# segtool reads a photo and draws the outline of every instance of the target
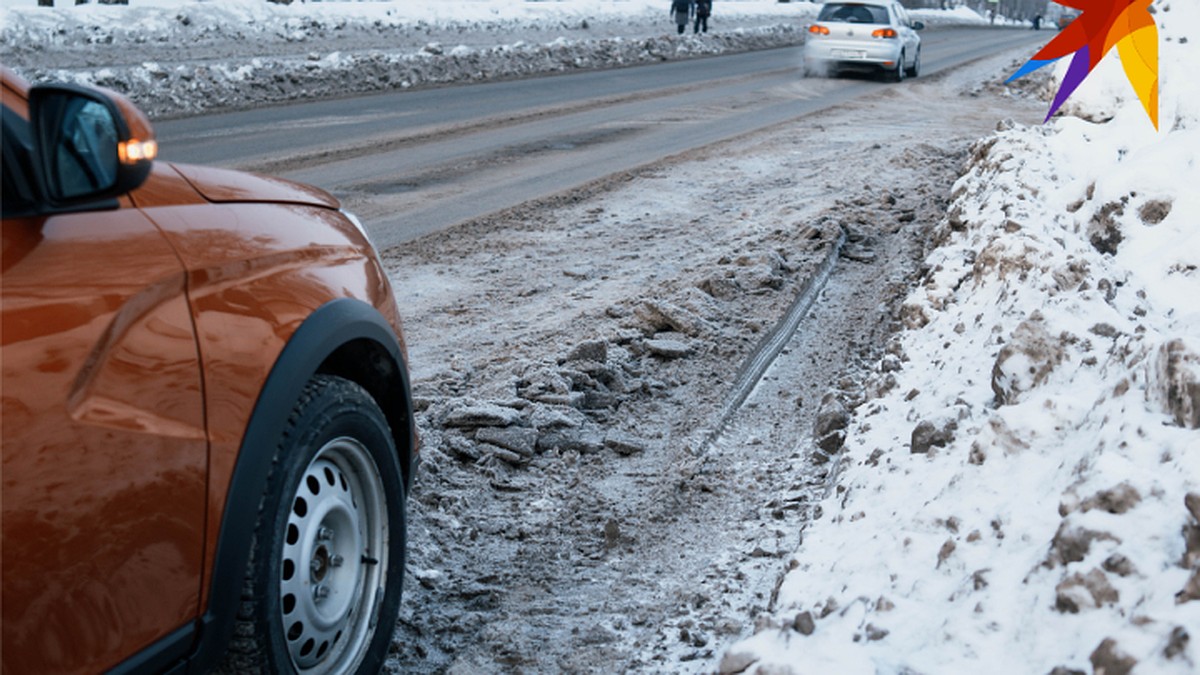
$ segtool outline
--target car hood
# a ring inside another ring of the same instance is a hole
[[[183,164],[171,164],[173,168],[201,195],[209,201],[217,203],[248,202],[290,203],[331,208],[338,208],[340,204],[334,196],[319,188],[283,179],[231,170]]]

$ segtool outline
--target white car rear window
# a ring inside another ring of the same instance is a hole
[[[852,23],[885,24],[890,23],[886,6],[855,3],[827,3],[823,7],[818,17],[818,21]]]

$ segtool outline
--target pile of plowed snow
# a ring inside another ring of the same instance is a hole
[[[903,314],[906,328],[869,389],[888,392],[858,408],[840,453],[840,478],[792,559],[770,616],[761,619],[755,635],[733,646],[724,656],[721,672],[964,673],[986,664],[987,672],[1056,673],[1194,673],[1200,665],[1200,281],[1200,88],[1189,69],[1200,60],[1200,49],[1187,39],[1200,14],[1194,3],[1155,3],[1161,40],[1161,132],[1156,132],[1128,84],[1114,52],[1075,95],[1065,115],[1044,126],[1005,125],[975,145],[921,285],[909,296]]]
[[[89,5],[43,9],[26,2],[0,8],[0,60],[32,81],[56,80],[103,86],[125,93],[153,116],[168,116],[422,86],[509,78],[582,69],[606,68],[799,44],[819,5],[812,3],[730,2],[716,8],[709,33],[677,35],[665,7],[649,0],[577,0],[551,3],[498,0],[467,2],[416,0],[274,4],[260,0],[222,0],[210,2],[169,2],[133,0],[129,6]]]

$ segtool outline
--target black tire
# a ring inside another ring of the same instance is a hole
[[[905,78],[906,69],[904,65],[905,59],[905,53],[902,51],[899,56],[898,65],[894,70],[888,71],[889,79],[894,82],[902,82]]]
[[[908,77],[915,78],[920,75],[921,63],[921,53],[920,48],[918,48],[912,66],[907,71]]]
[[[275,455],[259,511],[233,639],[222,672],[283,674],[378,673],[387,653],[400,606],[405,557],[405,501],[404,486],[396,448],[383,412],[363,387],[342,378],[318,375],[306,385],[290,416]]]

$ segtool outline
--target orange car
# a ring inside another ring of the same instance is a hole
[[[68,85],[30,85],[1,67],[3,113],[2,276],[0,282],[2,473],[2,668],[4,673],[201,672],[217,667],[236,672],[341,673],[378,671],[387,652],[400,602],[405,553],[405,499],[415,470],[417,445],[398,308],[384,272],[361,226],[323,190],[231,171],[155,162],[154,135],[145,116],[118,94]]]

